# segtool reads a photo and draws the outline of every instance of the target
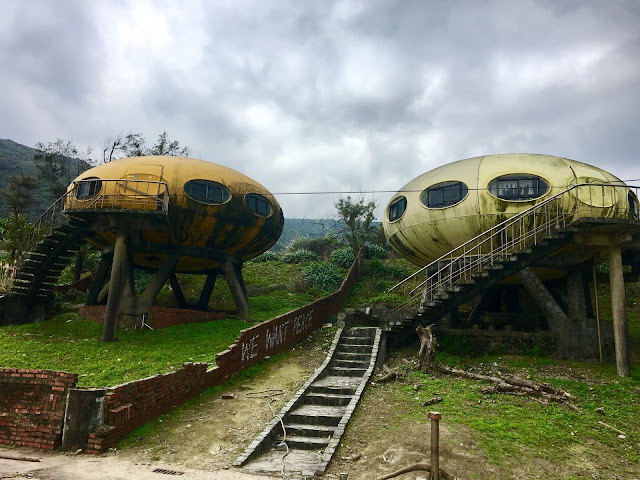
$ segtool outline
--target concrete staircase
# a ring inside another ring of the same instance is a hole
[[[70,217],[68,223],[60,225],[52,229],[50,233],[40,240],[32,250],[26,253],[17,270],[12,284],[11,291],[14,295],[25,297],[30,300],[37,297],[51,295],[54,287],[63,269],[69,264],[75,253],[85,242],[84,238],[87,234],[86,222],[80,219]]]
[[[337,446],[349,420],[375,367],[380,345],[382,329],[370,327],[356,327],[347,329],[339,329],[324,362],[296,394],[271,421],[267,427],[233,464],[249,471],[263,474],[292,475],[296,478],[305,478],[324,472]]]

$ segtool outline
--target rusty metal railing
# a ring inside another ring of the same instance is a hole
[[[20,253],[15,263],[17,267],[22,263],[26,254],[34,250],[39,241],[51,234],[53,230],[68,222],[68,218],[65,214],[89,211],[100,212],[127,212],[142,211],[163,214],[168,213],[169,199],[168,187],[165,182],[155,181],[124,179],[100,179],[92,178],[73,182],[67,191],[54,202],[41,216],[34,224],[19,248]]]
[[[395,297],[400,299],[396,309],[415,308],[427,305],[439,294],[454,291],[458,287],[472,282],[474,273],[485,271],[508,256],[537,244],[545,235],[550,235],[581,217],[638,218],[638,187],[615,183],[592,182],[572,185],[560,192],[503,221],[440,257],[389,289],[387,293],[395,293]],[[617,196],[623,194],[625,202],[619,202]],[[630,204],[633,199],[635,207]]]

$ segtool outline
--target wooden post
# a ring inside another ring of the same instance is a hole
[[[431,421],[431,469],[430,480],[440,480],[439,455],[439,421],[442,415],[438,412],[429,412],[428,417]]]
[[[613,320],[614,337],[616,357],[617,374],[621,377],[630,377],[630,363],[627,339],[627,322],[625,304],[625,289],[622,262],[621,247],[619,243],[609,246],[609,268],[610,290]]]
[[[105,313],[102,340],[104,342],[109,342],[113,341],[117,327],[119,303],[123,265],[126,255],[126,243],[127,237],[126,233],[122,231],[118,231],[116,239],[109,285],[109,291]]]

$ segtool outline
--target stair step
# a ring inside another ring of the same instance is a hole
[[[369,364],[369,361],[363,360],[348,360],[334,359],[330,364],[335,367],[356,368],[367,368]]]
[[[494,263],[493,265],[489,265],[485,267],[488,270],[502,270],[504,269],[504,265],[501,263]]]
[[[366,371],[366,368],[356,368],[334,367],[330,367],[329,370],[332,375],[339,376],[355,377],[359,377],[363,376]]]
[[[316,425],[337,426],[345,411],[345,407],[335,406],[307,405],[303,405],[288,414],[286,418],[293,423],[302,423]]]
[[[480,271],[478,272],[474,272],[471,274],[473,279],[478,278],[485,278],[489,277],[489,273],[486,271]]]
[[[340,340],[340,344],[345,345],[370,345],[372,344],[372,340],[370,338],[366,337],[346,337],[342,336]]]
[[[311,450],[316,450],[321,449],[327,446],[330,441],[331,437],[330,435],[327,437],[317,437],[295,436],[287,436],[285,441],[284,436],[278,436],[277,441],[281,442],[284,440],[287,445],[290,449]]]
[[[288,436],[293,435],[305,437],[323,437],[325,438],[333,434],[334,430],[334,426],[316,425],[307,424],[289,423],[285,422],[284,426]]]
[[[336,352],[335,356],[334,358],[338,360],[342,360],[363,361],[369,361],[370,355],[365,353],[349,352]]]
[[[352,398],[352,395],[329,394],[325,393],[314,393],[308,392],[303,398],[304,404],[309,405],[337,406],[345,406],[349,404]]]
[[[350,352],[355,353],[369,353],[373,350],[371,345],[355,345],[350,346],[346,345],[338,344],[336,351],[340,353]]]

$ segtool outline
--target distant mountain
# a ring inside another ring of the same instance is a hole
[[[334,235],[338,233],[342,230],[342,226],[331,219],[309,219],[285,218],[285,223],[282,235],[276,244],[271,249],[276,251],[281,250],[294,238],[307,236],[313,238],[323,237],[327,235]]]
[[[0,139],[0,190],[5,188],[11,176],[20,173],[36,175],[36,170],[33,160],[36,150],[32,148],[22,145],[8,139]],[[34,193],[35,201],[27,216],[31,221],[38,217],[48,206],[52,201],[43,188]],[[8,208],[0,198],[0,217],[8,216],[10,212]]]
[[[37,179],[37,170],[33,161],[34,156],[37,150],[20,144],[8,139],[0,139],[0,190],[4,189],[12,175],[21,173],[34,175]],[[43,184],[34,191],[34,203],[30,209],[25,214],[28,220],[35,221],[56,200],[46,188]],[[10,211],[8,207],[0,197],[0,217],[5,217],[9,215]],[[86,169],[86,163],[79,159],[68,158],[68,162],[83,162],[83,169]]]

